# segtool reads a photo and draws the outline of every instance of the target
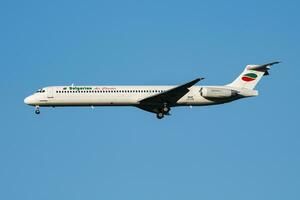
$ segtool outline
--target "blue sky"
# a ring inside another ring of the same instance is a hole
[[[264,0],[258,1],[112,1],[15,1],[0,1],[0,50],[1,84],[2,92],[0,121],[0,199],[22,199],[27,200],[46,199],[128,199],[132,200],[149,199],[199,199],[220,200],[287,199],[292,200],[300,198],[300,177],[299,94],[299,25],[299,1]],[[70,108],[42,109],[41,116],[34,116],[34,108],[24,105],[23,99],[37,89],[48,85],[76,85],[180,84],[198,77],[206,77],[202,85],[225,84],[233,80],[247,64],[259,64],[281,59],[282,64],[274,66],[269,77],[265,78],[259,85],[260,96],[235,102],[223,106],[173,109],[172,116],[159,121],[153,115],[134,108]]]

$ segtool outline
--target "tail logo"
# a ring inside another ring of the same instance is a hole
[[[245,74],[242,76],[242,80],[248,82],[254,81],[257,77],[257,75],[253,73],[246,73],[248,74]]]

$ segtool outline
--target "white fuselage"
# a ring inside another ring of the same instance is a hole
[[[24,102],[29,105],[36,107],[35,113],[40,115],[40,107],[77,106],[134,106],[148,112],[155,113],[158,119],[162,119],[166,115],[170,115],[171,107],[182,106],[199,106],[221,104],[248,97],[258,96],[258,91],[254,89],[263,76],[268,75],[268,71],[272,65],[280,63],[277,62],[260,65],[247,65],[241,74],[232,82],[224,86],[197,86],[196,84],[204,78],[197,78],[184,84],[175,86],[73,86],[57,86],[47,87],[39,90],[25,99]]]
[[[52,87],[47,87],[40,90],[36,93],[26,98],[24,102],[29,105],[36,106],[54,106],[52,107],[61,106],[138,106],[140,101],[144,99],[167,91],[177,86],[56,86]],[[187,106],[191,105],[196,106],[218,104],[232,101],[244,97],[257,96],[257,91],[253,90],[243,90],[226,86],[193,86],[188,93],[178,100],[175,106]],[[233,89],[238,91],[240,95],[232,97],[208,98],[203,97],[201,91],[208,88],[218,90],[229,90]]]

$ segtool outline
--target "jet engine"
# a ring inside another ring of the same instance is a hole
[[[201,88],[200,92],[201,96],[205,97],[206,98],[228,98],[236,96],[239,92],[235,90],[220,88]]]

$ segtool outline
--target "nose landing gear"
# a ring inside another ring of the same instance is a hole
[[[35,114],[39,115],[40,114],[40,110],[39,106],[36,106],[35,113]]]

